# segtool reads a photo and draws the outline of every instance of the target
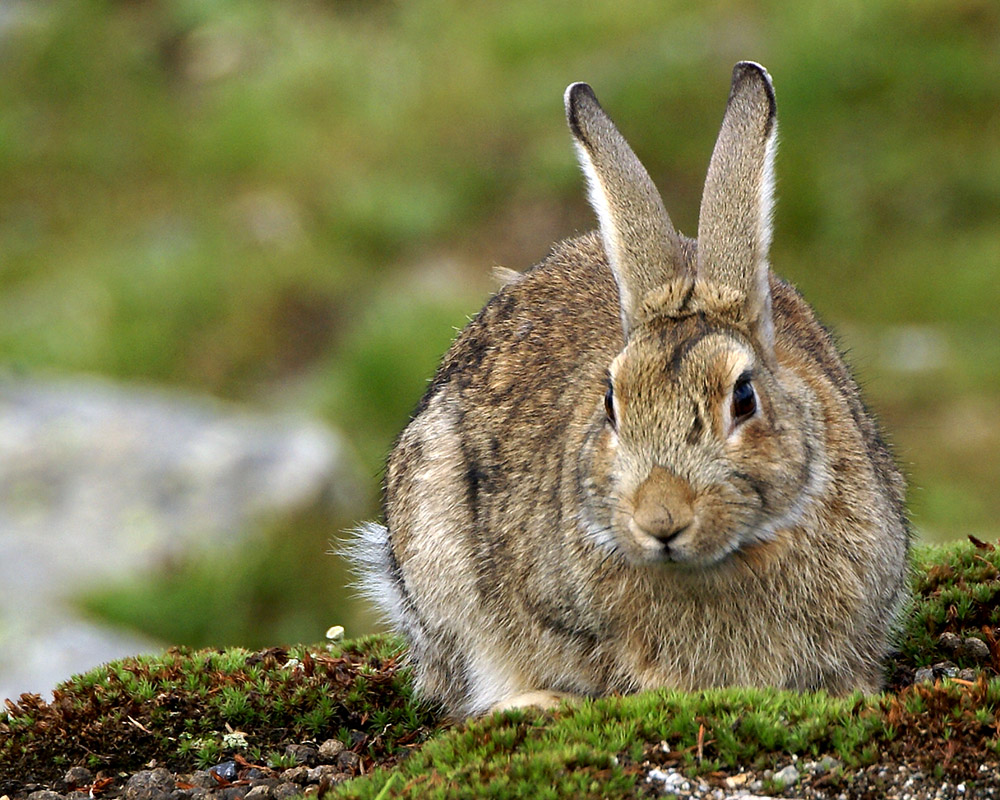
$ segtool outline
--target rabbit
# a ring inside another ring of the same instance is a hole
[[[384,479],[384,524],[364,523],[352,545],[363,588],[409,644],[417,692],[455,718],[520,706],[550,706],[564,698],[629,693],[660,687],[691,691],[727,685],[874,693],[882,686],[882,665],[907,596],[910,533],[904,505],[904,480],[831,337],[801,295],[769,269],[777,109],[770,75],[757,63],[743,61],[734,67],[728,103],[707,172],[695,241],[675,231],[652,180],[586,83],[573,83],[565,93],[566,114],[600,230],[558,243],[538,265],[508,280],[454,341],[388,459]]]

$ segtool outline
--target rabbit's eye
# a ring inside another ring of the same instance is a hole
[[[753,416],[757,408],[755,392],[749,375],[743,375],[737,381],[733,389],[732,402],[732,418],[734,424],[739,424]]]
[[[614,407],[614,399],[613,386],[609,375],[607,379],[607,386],[604,398],[604,403],[607,419],[612,428],[616,428],[616,419]]]

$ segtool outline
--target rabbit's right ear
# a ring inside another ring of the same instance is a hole
[[[598,217],[605,251],[619,288],[623,328],[627,339],[636,322],[643,299],[648,292],[677,276],[676,271],[683,269],[679,238],[663,205],[662,200],[649,175],[612,121],[602,109],[590,86],[584,83],[574,83],[567,88],[565,95],[567,119],[574,138],[581,166],[588,180],[590,201]]]
[[[698,278],[734,289],[742,299],[742,312],[747,322],[755,326],[762,343],[769,349],[773,346],[768,256],[771,237],[771,217],[773,202],[773,168],[776,143],[776,110],[773,86],[766,70],[755,62],[740,62],[734,68],[730,93],[722,125],[710,162],[700,210],[698,232]]]

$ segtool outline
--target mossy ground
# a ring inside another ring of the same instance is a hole
[[[163,654],[124,659],[85,673],[57,687],[51,704],[32,694],[22,695],[18,703],[7,702],[6,714],[0,717],[0,778],[31,782],[56,781],[69,767],[78,764],[113,775],[138,769],[152,760],[175,771],[209,767],[236,753],[251,763],[282,763],[286,744],[335,737],[353,746],[361,756],[357,771],[370,770],[374,764],[392,764],[409,746],[426,738],[439,722],[431,710],[413,700],[409,679],[400,665],[401,643],[387,637],[370,637],[335,647],[276,648],[255,652],[239,648],[208,650],[171,649]],[[246,748],[227,743],[240,732],[245,734]]]
[[[60,685],[51,704],[26,694],[0,717],[0,788],[16,792],[17,781],[57,779],[70,765],[83,764],[113,777],[154,760],[178,772],[207,766],[236,753],[250,762],[279,762],[287,744],[335,737],[349,744],[359,754],[359,777],[332,789],[337,798],[434,797],[641,797],[652,791],[642,778],[652,766],[674,767],[712,782],[743,768],[763,769],[787,763],[793,755],[811,760],[831,755],[843,765],[823,779],[832,787],[850,784],[852,770],[877,762],[913,764],[929,775],[948,776],[974,788],[980,766],[1000,763],[1000,608],[1000,554],[987,543],[920,549],[914,561],[914,601],[888,669],[889,689],[882,696],[834,698],[820,692],[807,694],[745,689],[716,690],[690,694],[666,691],[569,703],[549,712],[512,711],[454,726],[413,698],[399,641],[375,636],[331,648],[321,646],[256,652],[173,649],[162,655],[121,660]],[[976,680],[946,679],[933,684],[908,685],[916,669],[950,658],[977,670]],[[986,641],[990,656],[974,664],[941,650],[938,639],[945,631]],[[223,738],[234,731],[247,733],[248,748],[233,751]]]

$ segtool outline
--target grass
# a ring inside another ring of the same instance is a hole
[[[835,758],[841,767],[825,778],[827,785],[848,787],[852,771],[873,763],[906,763],[974,786],[981,763],[996,763],[1000,748],[995,721],[1000,718],[1000,654],[995,593],[1000,583],[1000,553],[989,543],[919,549],[914,572],[914,601],[889,666],[890,686],[884,695],[846,697],[740,688],[687,693],[666,690],[564,704],[550,712],[513,710],[452,726],[415,699],[396,640],[375,636],[327,648],[179,650],[115,662],[60,685],[51,704],[27,694],[0,716],[0,779],[54,781],[70,764],[81,763],[113,773],[138,768],[153,758],[177,771],[209,766],[237,755],[249,764],[268,762],[275,771],[293,765],[283,753],[287,744],[338,738],[360,755],[359,777],[333,788],[337,798],[579,797],[631,798],[644,796],[643,780],[651,767],[672,768],[709,782],[743,770],[779,769],[794,759]],[[944,658],[937,638],[944,632],[985,638],[991,650],[988,660],[974,664],[978,679],[909,685],[915,668]],[[229,737],[243,732],[246,746]]]

